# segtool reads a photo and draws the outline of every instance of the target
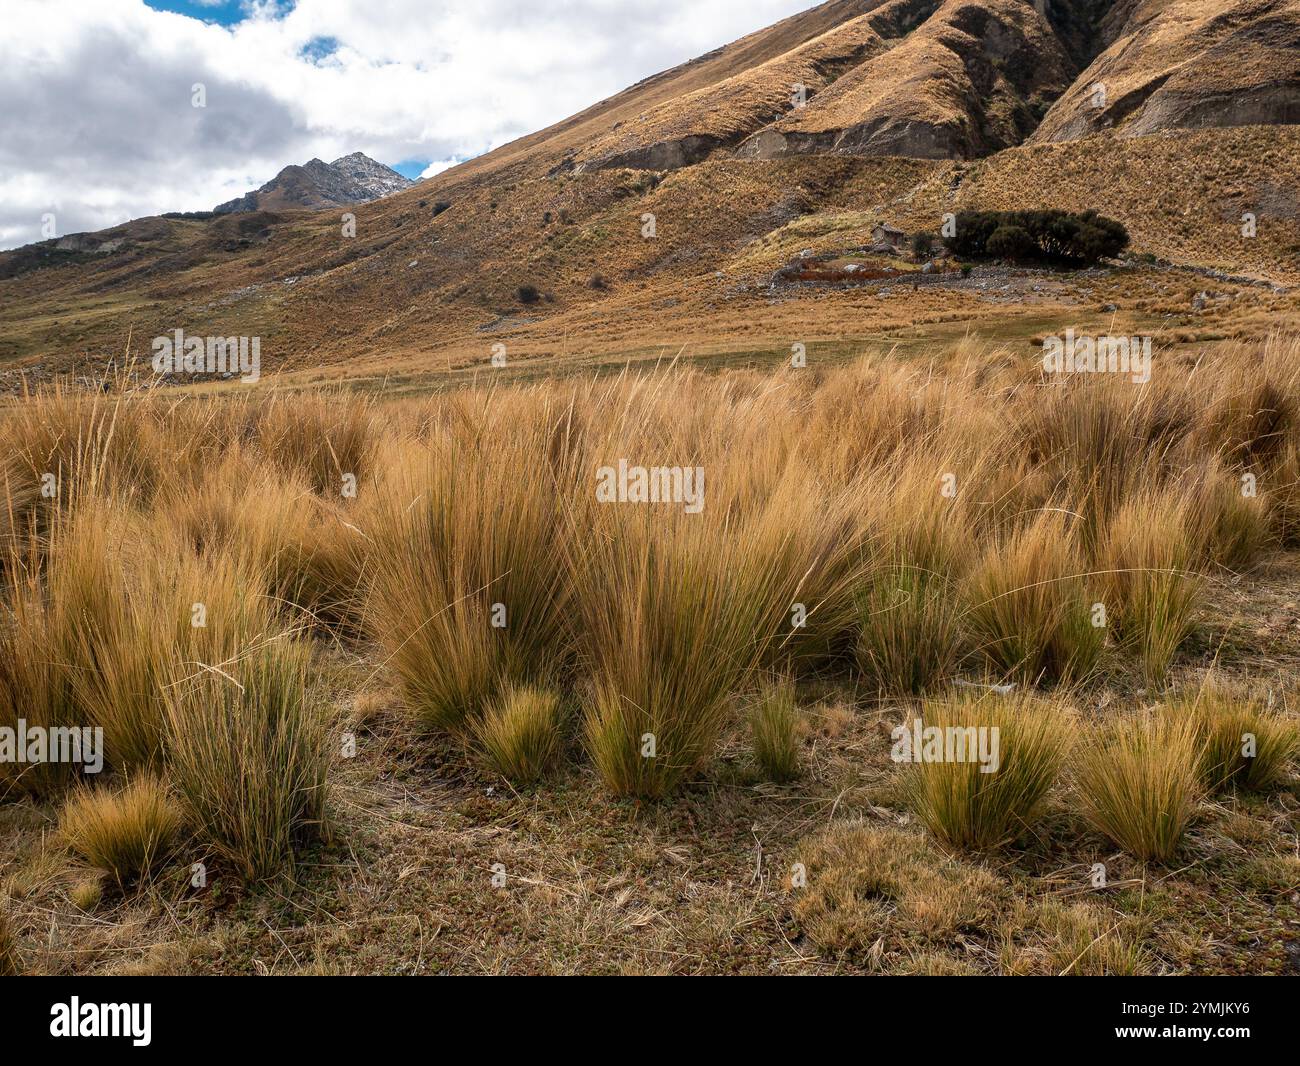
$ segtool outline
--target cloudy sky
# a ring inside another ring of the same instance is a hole
[[[284,165],[360,150],[412,177],[431,173],[555,122],[639,80],[815,4],[816,0],[212,0],[5,0],[0,50],[0,249],[42,239],[42,217],[52,213],[57,235],[92,230],[166,210],[204,210],[266,182]],[[198,83],[206,94],[206,107],[193,106]]]

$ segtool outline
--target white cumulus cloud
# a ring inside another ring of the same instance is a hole
[[[0,248],[42,239],[42,216],[53,213],[58,234],[97,229],[168,210],[202,210],[263,184],[285,165],[361,151],[390,165],[410,161],[425,164],[425,177],[566,117],[633,83],[808,7],[811,0],[402,0],[249,0],[242,19],[230,27],[148,7],[140,0],[7,0],[0,46]],[[194,107],[195,85],[202,85],[207,106]]]

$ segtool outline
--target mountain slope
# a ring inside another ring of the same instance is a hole
[[[1169,129],[1300,123],[1300,0],[1244,0],[1234,3],[1221,0],[1144,0],[1121,9],[1127,17],[1110,23],[1108,48],[1081,74],[1077,81],[1046,116],[1032,139],[1037,142],[1066,140],[1109,129],[1134,137]]]
[[[900,155],[929,158],[970,158],[1020,143],[1032,131],[1048,105],[1068,87],[1077,71],[1051,23],[1023,0],[947,0],[916,28],[895,40],[894,45],[855,67],[808,103],[763,130],[749,141],[741,153],[761,158],[785,153],[834,150],[869,155]],[[886,17],[904,15],[898,2],[873,17],[883,26]]]
[[[1071,139],[1118,126],[1129,136],[1180,128],[1296,123],[1300,77],[1300,0],[833,0],[647,80],[557,125],[510,144],[453,171],[448,180],[470,180],[490,170],[525,172],[529,166],[569,169],[628,166],[655,170],[676,169],[719,154],[755,159],[807,152],[973,159],[1020,143]],[[1107,106],[1093,106],[1098,81],[1107,85]]]
[[[866,14],[850,19],[784,53],[709,85],[670,99],[628,121],[617,121],[607,134],[594,140],[576,156],[586,166],[632,166],[667,169],[697,161],[719,148],[726,148],[771,122],[793,106],[792,98],[799,88],[812,95],[867,58],[885,52],[888,47]]]
[[[1293,8],[1273,0],[1181,0],[833,0],[635,86],[559,124],[372,203],[333,199],[334,176],[354,188],[370,176],[363,156],[287,170],[287,180],[248,201],[255,210],[218,216],[153,218],[0,254],[0,360],[42,371],[104,364],[134,342],[181,328],[197,334],[260,336],[267,370],[396,361],[425,369],[476,365],[497,340],[535,355],[620,354],[694,341],[719,344],[815,331],[871,332],[922,322],[1011,313],[1015,297],[919,289],[916,297],[779,289],[773,273],[802,253],[835,255],[870,244],[877,223],[936,232],[945,213],[970,207],[1096,209],[1125,223],[1150,271],[1147,306],[1166,302],[1171,286],[1154,256],[1197,270],[1220,268],[1286,285],[1300,283],[1300,133],[1280,95],[1262,112],[1242,106],[1237,115],[1273,124],[1137,132],[1134,122],[1195,121],[1197,109],[1150,109],[1164,89],[1224,68],[1213,41],[1251,38],[1261,47],[1236,75],[1257,86],[1286,85],[1291,56],[1269,63],[1271,44],[1294,32]],[[1111,106],[1126,97],[1125,71],[1147,62],[1132,55],[1176,29],[1189,58],[1113,127],[1067,129],[1070,106],[1098,69],[1107,70]],[[340,226],[339,204],[355,204],[356,230]],[[1244,215],[1256,216],[1258,234],[1243,235]],[[796,82],[808,91],[803,107],[790,93]],[[301,210],[317,195],[330,210]],[[359,164],[349,176],[336,173],[349,159]]]

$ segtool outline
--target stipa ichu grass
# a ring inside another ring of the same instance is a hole
[[[425,722],[466,736],[509,688],[544,683],[579,701],[586,747],[615,792],[659,796],[704,765],[757,669],[835,675],[851,658],[873,692],[924,694],[969,665],[1023,681],[1081,681],[1103,665],[1098,642],[1109,631],[1118,669],[1136,660],[1153,681],[1169,673],[1194,625],[1208,567],[1247,568],[1290,529],[1297,442],[1294,347],[1274,342],[1265,353],[1231,349],[1190,371],[1172,362],[1143,389],[1083,377],[1049,385],[1010,355],[969,350],[926,366],[869,360],[812,375],[662,372],[504,389],[464,389],[413,405],[305,395],[201,399],[43,391],[4,413],[7,554],[0,634],[0,719],[104,725],[111,763],[128,770],[169,760],[172,672],[236,661],[257,636],[295,625],[354,635],[363,614],[409,704]],[[710,491],[704,513],[592,504],[591,469],[619,458],[705,467]],[[264,622],[221,635],[238,598],[274,604]],[[38,793],[60,785],[60,769],[46,765],[5,780]],[[198,602],[207,607],[208,629],[193,629],[186,613]],[[1261,497],[1241,494],[1242,475],[1255,474]],[[155,560],[132,544],[174,546]],[[1102,603],[1109,627],[1091,626],[1094,603]],[[42,474],[54,474],[55,496],[39,495]],[[796,418],[800,435],[773,431]],[[947,472],[957,491],[938,491]]]
[[[1199,776],[1203,747],[1195,723],[1187,719],[1147,715],[1119,722],[1082,749],[1076,770],[1078,795],[1086,818],[1093,827],[1138,859],[1165,862],[1174,856],[1197,810],[1203,792]]]
[[[68,846],[93,866],[106,871],[121,888],[150,873],[175,843],[183,821],[180,809],[164,782],[150,776],[137,776],[118,791],[82,786],[75,790],[65,802],[60,818],[60,831]]]
[[[1184,719],[1193,725],[1201,747],[1199,770],[1202,783],[1209,792],[1218,792],[1230,788],[1258,792],[1271,791],[1284,782],[1300,750],[1300,729],[1296,722],[1268,709],[1259,698],[1211,680],[1192,696],[1169,703],[1163,710],[1174,719]]]
[[[766,778],[776,783],[784,783],[794,779],[799,771],[800,723],[801,719],[794,681],[790,678],[775,679],[762,687],[749,709],[749,723],[755,761]]]
[[[554,691],[534,686],[508,688],[473,726],[473,735],[488,764],[511,784],[522,786],[536,782],[555,762],[561,747],[562,710],[560,695]]]
[[[1031,684],[1045,681],[1078,682],[1087,679],[1097,666],[1104,642],[1104,630],[1095,625],[1083,560],[1070,518],[1056,509],[1039,514],[1001,543],[991,546],[969,578],[967,621],[978,649],[996,672]]]
[[[455,428],[427,444],[403,442],[368,532],[373,544],[374,573],[369,622],[417,715],[433,727],[463,732],[471,728],[510,677],[525,682],[551,674],[569,654],[565,500],[571,498],[563,459],[552,461],[555,437],[544,411],[532,411],[534,421],[518,426],[500,420],[500,412],[482,412],[482,421],[457,421]],[[461,453],[474,447],[492,452],[479,463],[465,463]]]
[[[1203,577],[1195,571],[1194,547],[1189,531],[1188,501],[1172,488],[1166,494],[1125,500],[1106,528],[1096,562],[1110,624],[1121,646],[1140,661],[1149,680],[1159,682],[1164,678],[1177,651],[1193,630],[1203,592]]]
[[[923,709],[924,727],[936,729],[944,742],[938,750],[915,752],[920,761],[903,767],[906,795],[919,818],[936,838],[952,848],[976,850],[996,848],[1013,842],[1028,830],[1040,805],[1055,780],[1073,741],[1073,723],[1061,707],[1027,697],[985,696],[926,701]],[[912,722],[905,721],[901,728],[912,735]],[[955,735],[957,744],[946,741]]]
[[[175,785],[192,813],[201,838],[249,882],[271,877],[293,864],[296,846],[324,832],[327,775],[331,757],[331,715],[320,702],[310,698],[308,688],[310,650],[294,633],[270,627],[251,629],[234,655],[218,663],[193,662],[191,674],[170,691],[167,706],[168,746]]]

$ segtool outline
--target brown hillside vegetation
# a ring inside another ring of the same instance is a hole
[[[856,66],[802,106],[753,137],[740,152],[762,157],[786,153],[831,150],[855,154],[958,158],[983,155],[1021,142],[1036,127],[1039,117],[1073,80],[1074,68],[1049,23],[1031,5],[1015,0],[974,5],[964,0],[946,0],[916,30],[899,35],[890,49]],[[880,24],[906,10],[897,0],[869,18]]]
[[[682,351],[689,357],[729,352],[779,353],[795,342],[835,335],[851,352],[900,340],[903,325],[1005,337],[1012,317],[1027,336],[1112,304],[1168,338],[1257,337],[1292,318],[1300,250],[1296,117],[1291,104],[1297,12],[1294,2],[1106,4],[900,0],[878,3],[835,0],[647,80],[571,118],[381,201],[356,206],[356,236],[346,236],[340,212],[262,211],[210,219],[154,218],[0,254],[0,371],[10,389],[69,370],[94,371],[146,350],[148,339],[178,328],[203,335],[258,335],[268,369],[425,378],[480,366],[499,342],[520,358],[583,359],[603,365]],[[1156,271],[1075,284],[1070,278],[994,276],[928,293],[907,285],[794,294],[771,285],[772,276],[799,254],[851,255],[870,245],[878,223],[937,233],[947,212],[973,207],[1097,209],[1129,226],[1133,256],[1166,260]],[[1110,108],[1079,125],[1084,91],[1106,80]],[[1252,276],[1273,287],[1199,277],[1202,268]],[[1245,111],[1211,105],[1226,98],[1255,101]],[[1255,237],[1241,235],[1246,213],[1258,219]]]
[[[260,335],[268,368],[337,365],[351,373],[433,373],[485,364],[493,343],[506,342],[520,357],[581,355],[607,361],[677,350],[744,345],[776,353],[813,336],[868,340],[910,323],[946,321],[997,334],[1006,316],[1036,318],[1024,328],[1032,335],[1056,318],[1063,328],[1085,308],[1111,302],[1125,309],[1149,308],[1161,328],[1206,333],[1205,314],[1192,311],[1191,296],[1208,283],[1190,274],[1139,274],[1117,283],[1037,278],[1031,300],[1013,303],[981,289],[853,291],[791,296],[768,288],[772,274],[805,249],[828,253],[867,245],[881,221],[937,232],[945,212],[972,207],[1016,208],[1027,202],[1075,210],[1098,207],[1129,225],[1134,252],[1294,284],[1300,256],[1300,133],[1246,128],[1113,141],[1100,139],[1015,149],[972,164],[804,157],[767,161],[711,161],[664,175],[656,185],[638,171],[612,169],[501,185],[458,185],[453,207],[432,218],[422,188],[357,208],[357,237],[341,236],[338,215],[236,215],[214,222],[146,219],[109,232],[125,238],[118,251],[0,281],[9,297],[0,311],[0,344],[28,370],[94,366],[122,358],[128,332],[140,341],[183,325],[192,334]],[[1295,313],[1295,294],[1248,287],[1210,309],[1214,333],[1257,337]],[[547,299],[521,306],[516,289],[534,284]],[[1256,237],[1241,236],[1246,211],[1259,218]],[[654,240],[641,236],[645,213],[657,219]]]
[[[1243,0],[1237,3],[1170,3],[1165,0],[1146,0],[1112,9],[1107,47],[1048,113],[1032,139],[1036,141],[1062,141],[1110,129],[1127,136],[1140,136],[1160,130],[1300,122],[1300,5],[1294,0]],[[1120,10],[1129,12],[1122,24],[1113,18]]]

